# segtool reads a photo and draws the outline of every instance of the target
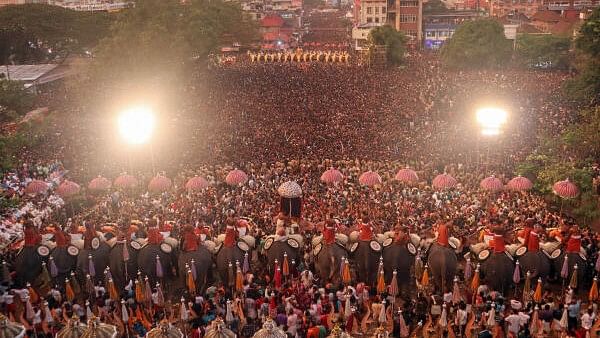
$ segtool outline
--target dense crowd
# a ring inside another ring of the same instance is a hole
[[[347,233],[367,216],[378,233],[394,229],[399,225],[427,237],[434,225],[450,220],[467,253],[469,244],[476,243],[480,227],[499,222],[509,229],[520,228],[528,218],[548,229],[575,224],[538,195],[509,192],[490,194],[479,189],[480,180],[493,174],[505,183],[514,176],[514,166],[529,153],[541,132],[558,132],[571,118],[569,107],[556,93],[566,74],[517,70],[460,72],[443,69],[434,55],[411,54],[405,69],[376,71],[363,67],[314,63],[309,65],[233,63],[227,67],[202,72],[203,82],[189,91],[189,104],[159,120],[161,132],[149,151],[134,149],[124,152],[114,133],[106,132],[113,126],[92,115],[69,111],[58,112],[71,122],[51,120],[52,131],[34,154],[24,152],[26,164],[2,177],[3,192],[8,199],[20,197],[19,207],[3,210],[2,239],[8,250],[20,239],[26,218],[41,229],[54,223],[59,226],[93,224],[100,229],[106,223],[126,224],[139,219],[142,227],[157,218],[179,229],[187,225],[211,228],[214,236],[224,232],[230,218],[249,217],[254,225],[252,235],[259,239],[275,232],[280,207],[277,189],[285,181],[296,180],[303,190],[301,226],[306,237],[323,232],[323,222],[334,217],[340,224],[338,231]],[[124,320],[120,302],[113,300],[105,283],[98,282],[93,291],[66,300],[63,282],[54,282],[33,302],[32,289],[17,289],[4,271],[0,309],[35,332],[56,332],[75,312],[82,320],[93,315],[139,336],[165,318],[194,336],[201,336],[214,319],[221,316],[228,327],[243,337],[250,337],[269,316],[291,337],[323,337],[337,325],[351,334],[359,333],[363,318],[384,326],[395,337],[404,337],[407,330],[439,327],[442,332],[453,322],[455,334],[480,333],[479,337],[506,336],[530,337],[536,315],[545,329],[580,334],[579,328],[590,329],[596,310],[582,292],[572,294],[549,286],[540,301],[525,301],[518,291],[501,294],[487,287],[485,277],[475,291],[461,277],[459,289],[447,290],[439,297],[430,297],[420,278],[412,278],[421,291],[394,298],[388,291],[380,292],[359,283],[323,284],[324,278],[315,274],[307,245],[305,259],[284,283],[276,288],[271,275],[259,267],[245,276],[243,291],[234,293],[215,278],[215,285],[196,295],[184,293],[185,301],[180,305],[180,292],[165,290],[166,302],[154,287],[146,304],[137,301],[135,286],[118,291],[132,315]],[[164,170],[173,180],[174,188],[161,194],[150,194],[142,187],[133,193],[115,190],[101,194],[85,191],[86,182],[100,174],[111,178],[124,171],[133,172],[144,186],[155,170]],[[503,134],[491,138],[481,137],[473,117],[476,108],[498,104],[511,113]],[[32,197],[23,192],[33,178],[45,180],[55,187],[66,177],[83,185],[83,193],[70,200],[63,200],[52,190]],[[431,187],[431,178],[446,171],[460,182],[454,189],[442,192]],[[420,182],[410,187],[394,181],[395,172],[408,165],[417,172]],[[593,271],[597,240],[594,233],[583,227],[583,244],[588,254],[589,271]],[[234,188],[224,183],[225,175],[236,167],[248,173],[248,182]],[[196,175],[207,178],[210,188],[191,195],[185,188],[186,180]],[[370,169],[382,175],[382,185],[367,188],[358,183],[359,176]],[[326,185],[318,179],[329,167],[339,169],[345,178],[336,185]],[[562,305],[569,306],[565,319]],[[382,307],[390,312],[380,317]],[[26,293],[33,304],[29,310]]]

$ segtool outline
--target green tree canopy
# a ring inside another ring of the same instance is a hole
[[[511,42],[505,38],[503,26],[495,20],[489,19],[482,19],[478,20],[465,22],[460,25],[452,37],[446,42],[441,51],[442,59],[447,66],[459,68],[477,68],[496,67],[504,64],[510,60],[511,52]]]
[[[40,62],[73,52],[80,52],[87,48],[94,47],[99,40],[107,34],[110,23],[110,14],[100,12],[80,12],[56,6],[37,4],[26,4],[0,7],[0,62],[7,62],[10,56],[12,62]]]
[[[565,88],[567,95],[573,99],[586,104],[598,104],[600,101],[600,8],[597,8],[587,20],[581,26],[576,42],[577,51],[579,52],[581,61],[576,65],[579,73],[576,77],[566,83]]]
[[[398,65],[402,63],[404,59],[406,36],[401,32],[397,31],[392,27],[387,25],[372,29],[368,38],[371,46],[378,45],[384,45],[387,49],[387,63],[394,65]]]
[[[33,106],[34,95],[25,89],[22,83],[18,81],[11,81],[4,79],[0,79],[0,122],[12,121],[16,116],[24,114],[30,110]]]
[[[570,42],[569,38],[553,36],[554,35],[536,35],[526,34],[519,37],[517,41],[517,51],[520,61],[525,65],[530,66],[540,62],[551,62],[553,68],[564,68],[568,66],[568,63]]]
[[[593,57],[600,57],[600,8],[596,8],[590,17],[584,22],[579,31],[579,34],[576,40],[576,44],[577,48]]]

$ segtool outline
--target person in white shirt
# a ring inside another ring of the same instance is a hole
[[[594,313],[592,308],[588,308],[588,310],[582,315],[581,320],[581,325],[584,330],[588,331],[592,328],[594,320],[595,320],[595,313]]]
[[[507,331],[510,333],[514,334],[515,338],[518,335],[520,328],[521,319],[519,315],[513,309],[513,313],[505,318],[505,320],[507,324]]]
[[[459,332],[458,337],[464,337],[465,335],[465,329],[467,324],[468,318],[468,314],[466,310],[466,305],[462,300],[459,304],[457,312],[456,311],[455,323],[459,328]]]

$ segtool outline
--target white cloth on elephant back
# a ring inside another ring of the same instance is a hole
[[[84,246],[84,240],[82,239],[73,239],[72,237],[71,242],[71,244],[76,247],[80,250],[83,250]]]
[[[302,235],[298,234],[292,234],[287,236],[291,239],[292,239],[296,240],[298,243],[300,248],[302,248],[304,244],[303,241],[304,239]]]
[[[164,242],[168,244],[173,248],[177,248],[179,244],[179,243],[176,238],[170,237],[166,237],[165,239],[164,237]]]
[[[216,243],[210,240],[206,240],[201,243],[207,248],[209,252],[214,253],[215,253],[216,249]]]
[[[410,233],[409,236],[411,242],[414,246],[418,248],[419,247],[421,243],[421,237],[414,233]]]
[[[480,242],[475,244],[470,245],[470,250],[473,254],[477,255],[483,250],[488,248],[488,245],[484,242]]]
[[[240,239],[250,246],[250,248],[254,248],[255,246],[255,238],[251,236],[247,235],[243,236],[240,236]]]
[[[358,241],[359,237],[359,232],[357,231],[353,231],[350,233],[349,240],[352,244],[353,243]]]
[[[539,248],[548,254],[552,254],[553,251],[559,248],[560,248],[561,244],[560,242],[546,242],[542,243],[539,243]]]
[[[218,245],[224,242],[225,238],[225,234],[219,234],[214,240],[215,244]]]
[[[523,245],[516,243],[508,245],[505,246],[505,250],[509,255],[514,256],[516,255],[517,248],[518,249]]]

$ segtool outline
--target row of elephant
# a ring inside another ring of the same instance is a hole
[[[48,249],[48,246],[24,247],[17,255],[13,263],[17,276],[17,283],[34,283],[41,272],[43,261],[51,267],[55,281],[62,281],[75,271],[80,278],[89,275],[97,280],[103,278],[102,272],[109,267],[115,283],[121,290],[139,271],[154,283],[164,278],[179,278],[184,281],[188,270],[193,269],[196,274],[196,286],[201,291],[212,278],[213,266],[224,285],[232,285],[237,264],[249,266],[249,261],[263,259],[268,272],[272,273],[277,261],[281,264],[286,258],[290,264],[310,263],[323,281],[339,283],[342,277],[341,271],[345,258],[353,262],[357,281],[372,286],[376,285],[378,268],[382,258],[386,285],[392,280],[393,272],[397,271],[398,288],[401,292],[411,285],[411,273],[417,254],[427,262],[436,289],[441,290],[443,286],[450,286],[457,272],[460,243],[455,239],[450,240],[451,247],[436,245],[432,239],[422,239],[412,233],[407,244],[401,244],[393,241],[393,233],[377,235],[377,241],[349,241],[341,237],[333,244],[325,244],[318,238],[311,240],[309,253],[304,255],[302,240],[291,236],[280,237],[268,236],[259,250],[262,255],[252,255],[253,243],[249,244],[241,239],[233,247],[200,245],[196,251],[182,251],[177,249],[177,241],[167,236],[162,244],[141,244],[137,241],[119,242],[98,240],[92,249],[75,249],[71,246]],[[491,287],[497,290],[505,290],[511,285],[516,258],[504,253],[492,253],[484,261],[479,254],[472,252],[474,259],[480,262],[482,276],[496,276],[487,280]],[[527,252],[518,258],[522,273],[530,271],[533,278],[550,276],[553,271],[561,271],[565,252],[552,259],[541,252]],[[583,256],[576,254],[567,254],[570,276],[576,265],[582,267],[586,264]],[[577,270],[578,277],[583,277],[584,269]]]

